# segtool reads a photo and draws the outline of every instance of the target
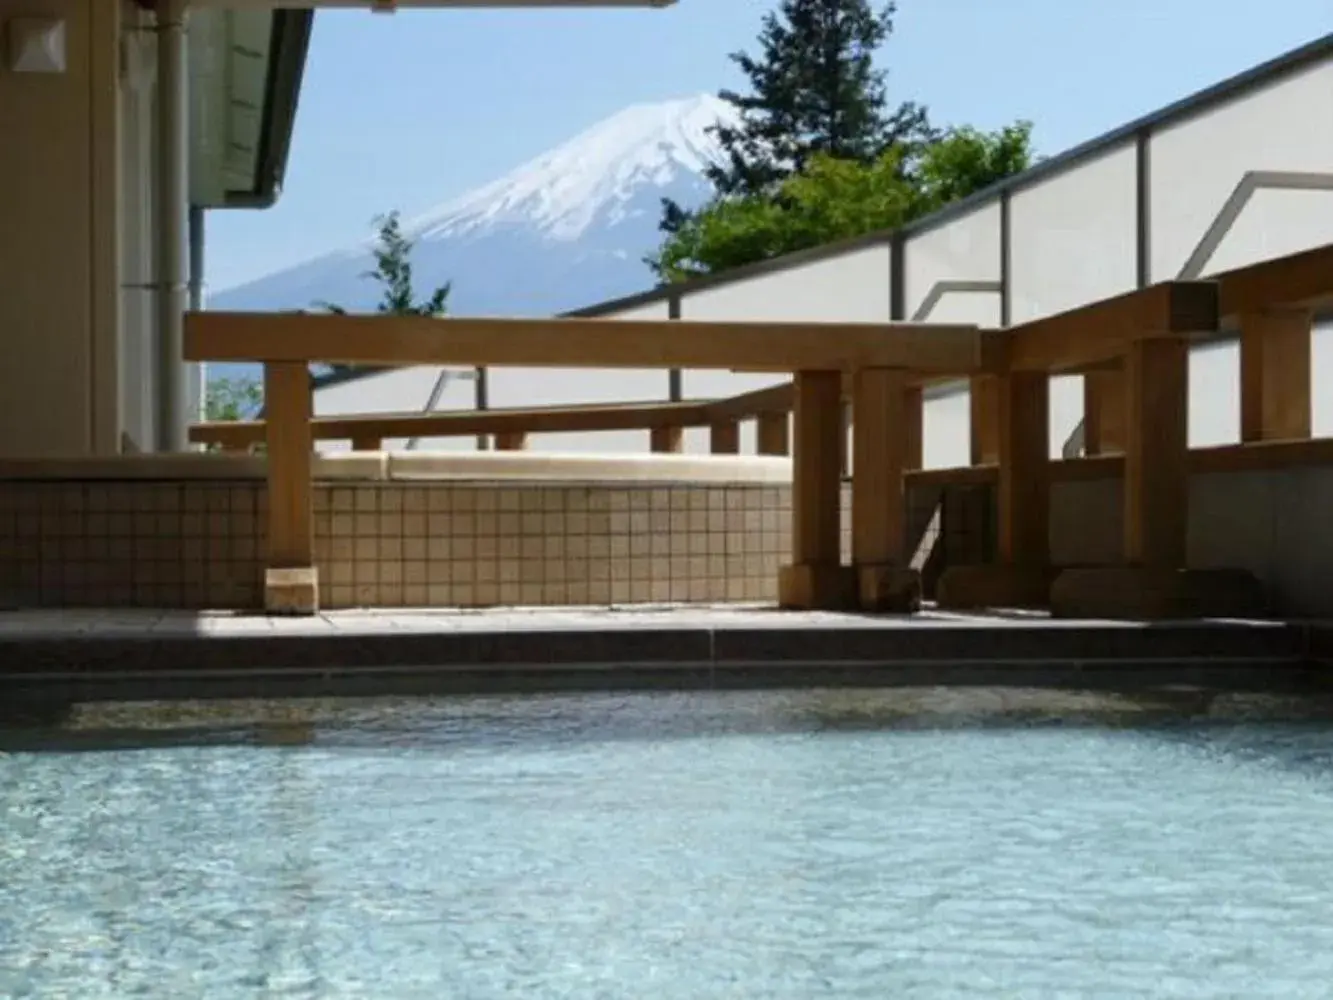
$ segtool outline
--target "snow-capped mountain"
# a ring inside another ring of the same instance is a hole
[[[544,315],[639,291],[653,278],[641,259],[659,244],[660,200],[667,196],[690,208],[709,195],[702,171],[719,153],[708,127],[735,114],[729,105],[712,96],[705,96],[628,107],[499,179],[404,222],[404,229],[414,240],[414,283],[422,293],[446,281],[453,281],[452,311],[475,315]],[[366,241],[212,296],[209,306],[218,309],[260,310],[305,308],[320,300],[334,301],[354,310],[373,306],[378,287],[360,276],[373,265]]]

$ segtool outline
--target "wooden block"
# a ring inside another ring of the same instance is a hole
[[[860,610],[873,613],[889,613],[912,614],[920,610],[922,595],[921,575],[917,570],[899,565],[859,565],[855,567]]]
[[[1084,453],[1089,456],[1123,452],[1125,436],[1125,410],[1126,404],[1124,374],[1120,367],[1092,370],[1084,373]]]
[[[832,563],[819,564],[795,564],[782,567],[779,572],[778,590],[780,607],[787,610],[852,610],[859,606],[858,584],[856,574],[851,568]]]
[[[1003,564],[1030,567],[1044,567],[1049,561],[1049,376],[1039,372],[1015,372],[997,378],[999,471],[997,496],[999,561]]]
[[[319,610],[318,568],[311,566],[300,568],[268,568],[265,573],[265,609],[269,614],[307,616],[317,614]]]

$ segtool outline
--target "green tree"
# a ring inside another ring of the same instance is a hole
[[[362,277],[375,281],[382,286],[381,298],[376,307],[376,314],[385,315],[437,317],[446,315],[452,283],[448,282],[438,287],[425,299],[418,303],[413,285],[411,256],[415,243],[402,232],[399,212],[395,210],[374,219],[378,227],[374,251],[375,269],[363,273]],[[315,303],[316,307],[338,314],[346,314],[347,310],[342,306],[325,301]],[[336,371],[358,367],[334,364],[328,367]]]
[[[253,380],[222,378],[208,380],[205,387],[204,415],[207,422],[237,421],[252,418],[262,405],[263,394],[260,385]]]
[[[648,262],[663,280],[674,282],[723,271],[756,261],[903,225],[1028,167],[1032,159],[1029,123],[1021,122],[989,134],[969,127],[950,130],[915,153],[901,145],[892,146],[867,163],[817,152],[806,164],[804,170],[783,180],[774,191],[720,198],[685,221]]]
[[[783,180],[804,170],[812,157],[822,155],[864,163],[876,160],[891,147],[915,148],[933,137],[924,108],[908,102],[887,113],[886,73],[874,65],[875,52],[892,33],[895,2],[875,6],[866,0],[782,0],[777,10],[764,16],[757,57],[740,51],[729,56],[749,81],[749,94],[724,89],[719,95],[739,112],[738,124],[720,124],[712,130],[722,148],[724,159],[705,172],[718,197],[770,195]],[[671,234],[688,224],[691,214],[664,198],[661,228]]]

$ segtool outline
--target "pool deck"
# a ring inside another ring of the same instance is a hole
[[[191,698],[438,694],[610,690],[686,690],[815,687],[1006,687],[1112,691],[1176,690],[1298,692],[1333,689],[1333,627],[1306,623],[1219,621],[1145,624],[1056,620],[1032,613],[957,614],[929,611],[910,617],[776,611],[762,606],[690,606],[610,608],[350,611],[284,619],[222,612],[110,611],[0,611],[0,702],[133,700]]]

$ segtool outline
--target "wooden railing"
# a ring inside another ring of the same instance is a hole
[[[1096,614],[1098,605],[1123,607],[1125,586],[1159,594],[1184,580],[1187,500],[1187,364],[1189,343],[1238,329],[1241,343],[1241,427],[1246,444],[1310,436],[1310,342],[1312,310],[1333,302],[1333,246],[1198,281],[1170,281],[1004,330],[924,324],[715,323],[690,321],[429,319],[394,317],[201,313],[187,317],[187,359],[264,363],[268,421],[243,430],[267,443],[270,500],[268,605],[272,610],[311,611],[317,594],[311,539],[310,456],[315,436],[434,436],[417,421],[439,419],[459,433],[527,434],[546,429],[606,429],[609,421],[661,421],[647,428],[662,451],[685,424],[716,427],[715,444],[734,449],[733,423],[748,411],[734,400],[611,407],[416,416],[398,426],[350,423],[387,417],[312,419],[308,365],[313,362],[711,369],[792,372],[793,382],[760,393],[789,393],[793,418],[792,563],[779,574],[780,602],[787,607],[902,609],[914,606],[918,587],[904,551],[904,476],[920,465],[921,387],[941,380],[971,379],[973,463],[996,467],[997,564],[959,568],[952,586],[940,588],[954,603],[1029,604],[1052,601],[1049,543],[1049,379],[1052,374],[1085,374],[1090,455],[1123,454],[1123,570],[1098,579],[1067,605]],[[845,458],[844,383],[850,400],[853,459],[850,567],[839,559],[840,489]]]
[[[684,428],[709,428],[711,453],[732,454],[740,452],[740,423],[750,419],[758,422],[758,453],[783,456],[788,450],[788,426],[793,397],[791,384],[782,384],[723,399],[668,402],[641,402],[506,409],[346,415],[311,418],[312,434],[316,440],[349,440],[354,450],[379,451],[384,441],[397,438],[469,437],[494,436],[498,450],[522,450],[533,434],[641,430],[649,433],[653,452],[679,452]],[[214,446],[226,451],[246,451],[265,441],[266,427],[264,420],[203,422],[190,427],[190,442]]]

